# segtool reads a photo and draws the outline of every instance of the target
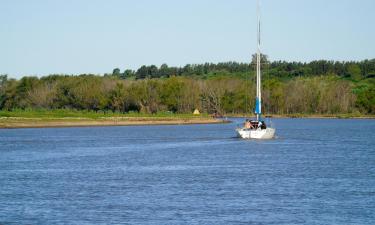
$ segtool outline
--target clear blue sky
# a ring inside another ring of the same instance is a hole
[[[55,73],[74,74],[111,72],[114,67],[135,69],[144,64],[180,66],[189,63],[217,62],[230,61],[248,62],[252,53],[256,51],[256,0],[70,0],[0,0],[0,74],[7,74],[12,77],[20,77],[26,75],[45,75]],[[262,0],[263,51],[271,60],[308,61],[319,59],[340,60],[359,60],[375,57],[375,0]]]

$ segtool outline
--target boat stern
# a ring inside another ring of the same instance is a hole
[[[238,137],[245,139],[271,139],[275,137],[275,129],[273,128],[259,129],[255,129],[237,128],[236,131]]]

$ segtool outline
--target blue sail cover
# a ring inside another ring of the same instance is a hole
[[[260,116],[261,112],[261,103],[259,99],[260,98],[256,98],[255,113],[255,114],[259,114]]]

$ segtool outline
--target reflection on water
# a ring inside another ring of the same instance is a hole
[[[373,224],[375,217],[372,211],[375,206],[375,147],[375,132],[362,132],[375,130],[375,120],[295,119],[276,119],[272,121],[277,130],[277,139],[266,141],[242,140],[235,137],[234,129],[242,120],[234,119],[235,123],[211,125],[66,128],[0,130],[0,224],[67,224],[97,223],[112,224],[124,223],[133,224],[235,224],[239,223],[270,224],[302,224],[307,223],[330,224]]]

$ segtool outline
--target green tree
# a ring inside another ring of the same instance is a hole
[[[126,70],[121,74],[120,78],[123,79],[128,79],[135,78],[135,72],[132,70],[128,69]]]
[[[1,75],[0,76],[0,88],[4,87],[8,79],[8,78],[7,74],[3,74]]]
[[[163,84],[160,95],[161,95],[161,100],[164,105],[166,105],[169,111],[177,112],[181,108],[180,105],[183,95],[184,84],[181,80],[176,77],[171,77],[163,83]]]
[[[118,77],[119,77],[121,76],[121,72],[119,68],[114,68],[116,69],[113,69],[112,75]]]
[[[347,69],[350,76],[353,80],[357,80],[357,81],[361,79],[361,71],[360,67],[356,64],[350,64]]]
[[[365,81],[358,84],[358,86],[354,89],[354,93],[355,93],[357,97],[356,103],[357,108],[359,108],[361,112],[373,114],[375,113],[375,80],[368,80],[370,81]]]
[[[124,83],[116,83],[116,85],[114,89],[110,91],[109,96],[109,100],[110,108],[114,111],[118,111],[123,112],[125,111],[126,97],[126,90],[123,84]]]

